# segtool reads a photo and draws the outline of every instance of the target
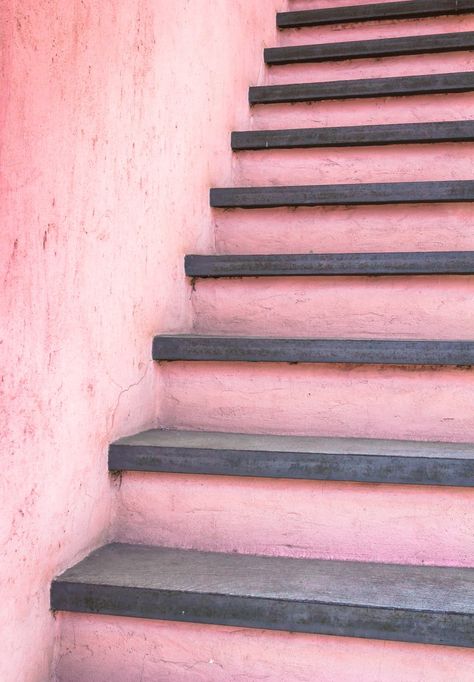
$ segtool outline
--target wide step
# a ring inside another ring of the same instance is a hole
[[[51,592],[51,609],[90,613],[301,632],[470,647],[474,647],[474,569],[406,566],[398,565],[225,554],[122,544],[111,544],[96,551],[54,581]]]
[[[120,439],[109,446],[109,470],[114,471],[138,471],[293,479],[345,481],[425,485],[474,486],[474,445],[346,438],[325,438],[190,431],[174,431],[155,429]]]
[[[437,203],[470,202],[474,201],[474,181],[462,181],[403,182],[389,183],[283,186],[214,188],[210,192],[210,201],[212,208],[271,208],[284,206],[366,205],[412,203]]]
[[[425,275],[474,274],[474,250],[464,252],[433,252],[310,254],[240,255],[189,255],[185,257],[185,270],[187,276],[197,278],[281,276],[364,276]]]
[[[153,359],[157,361],[196,361],[330,363],[410,365],[445,365],[464,366],[474,364],[474,341],[379,340],[351,339],[329,339],[242,337],[195,335],[156,335],[153,342]]]
[[[277,25],[280,29],[297,28],[337,23],[360,22],[378,20],[401,19],[412,19],[439,16],[447,14],[462,14],[474,11],[474,0],[403,0],[398,2],[372,3],[368,4],[351,6],[283,12],[277,14]]]
[[[276,65],[302,63],[310,63],[351,59],[385,57],[470,50],[474,49],[474,32],[458,32],[458,33],[427,35],[334,43],[270,48],[264,49],[264,60],[269,65]]]
[[[344,147],[407,144],[417,144],[455,142],[468,142],[474,140],[474,121],[451,121],[445,122],[359,126],[343,126],[339,127],[249,131],[236,131],[232,133],[231,142],[234,151],[251,150],[307,148]]]

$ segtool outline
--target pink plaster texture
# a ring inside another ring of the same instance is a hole
[[[230,279],[226,280],[201,280],[196,283],[192,298],[195,315],[195,330],[199,332],[264,336],[270,328],[274,335],[375,338],[408,338],[471,339],[474,327],[474,283],[470,277],[412,277],[347,277],[321,278],[315,277]]]
[[[362,437],[472,442],[474,435],[474,412],[472,408],[474,377],[471,369],[459,368],[353,366],[343,365],[296,365],[265,363],[240,363],[238,371],[233,363],[189,363],[175,362],[163,367],[165,392],[161,410],[162,424],[170,428],[181,428],[237,432],[354,437]]]
[[[184,253],[258,253],[474,249],[471,205],[411,206],[210,212],[208,186],[237,184],[328,183],[472,178],[472,145],[231,154],[230,130],[474,119],[473,94],[247,107],[247,85],[455,71],[472,69],[472,54],[457,54],[264,69],[263,46],[474,30],[472,16],[291,30],[276,36],[275,10],[354,4],[357,0],[144,0],[97,2],[93,0],[10,0],[2,10],[2,79],[6,95],[0,102],[2,133],[1,366],[2,475],[0,482],[1,682],[105,682],[270,680],[312,682],[467,682],[474,678],[473,652],[458,649],[67,614],[53,618],[48,609],[51,578],[108,539],[241,552],[468,566],[473,560],[472,494],[465,490],[194,476],[129,474],[114,482],[107,475],[107,445],[114,438],[152,426],[251,432],[474,441],[473,374],[469,369],[179,363],[155,366],[149,358],[152,334],[166,331],[390,337],[472,338],[472,284],[466,278],[352,278],[199,282],[194,292],[183,272]]]
[[[265,8],[251,0],[96,1],[12,0],[2,6],[2,91],[0,118],[2,125],[2,246],[0,254],[2,285],[1,382],[2,475],[0,479],[1,615],[0,681],[5,682],[44,682],[50,678],[57,625],[49,611],[49,585],[53,576],[111,536],[115,488],[107,473],[107,444],[115,437],[154,424],[162,373],[150,362],[152,333],[189,328],[192,312],[183,267],[184,252],[209,250],[213,243],[207,187],[232,178],[227,136],[247,120],[247,83],[259,80],[262,45],[275,43],[274,12],[283,3],[267,2]]]
[[[355,484],[333,482],[244,479],[225,477],[142,474],[131,473],[124,476],[120,492],[119,537],[121,541],[225,552],[395,563],[470,566],[474,555],[474,520],[472,512],[472,494],[466,489]]]
[[[62,645],[58,668],[57,682],[253,682],[265,680],[273,682],[472,682],[474,675],[474,658],[469,650],[450,647],[426,646],[379,641],[295,634],[247,629],[135,620],[127,618],[95,617],[72,614],[62,618]]]

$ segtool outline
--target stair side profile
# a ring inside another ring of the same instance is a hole
[[[60,681],[145,679],[314,681],[467,682],[474,678],[474,515],[470,514],[474,484],[474,417],[468,400],[474,389],[474,332],[469,336],[474,246],[460,240],[459,221],[468,232],[474,196],[474,174],[464,177],[474,126],[470,111],[436,116],[436,97],[472,96],[474,73],[464,70],[443,71],[443,55],[474,49],[474,33],[463,23],[474,11],[474,0],[359,2],[344,4],[289,1],[277,15],[278,45],[263,48],[264,75],[249,90],[249,128],[233,131],[225,149],[233,155],[232,178],[208,191],[216,248],[186,252],[182,263],[193,317],[189,328],[157,333],[151,341],[151,357],[164,381],[155,425],[109,443],[106,468],[117,483],[117,508],[110,540],[52,580],[50,602],[62,631]],[[368,77],[363,59],[393,57],[414,61],[420,53],[438,56],[439,72],[405,75],[401,61],[398,76]],[[336,212],[347,231],[334,237],[335,250],[316,238],[300,251],[293,230],[315,227],[330,234]],[[386,218],[395,236],[403,217],[412,227],[407,249],[394,248],[382,236]],[[282,64],[290,75],[301,63],[314,70],[314,81],[288,83],[277,71]],[[279,167],[297,168],[302,158],[307,160],[309,184],[278,176]],[[303,118],[300,107],[339,106],[349,124],[342,125],[317,110]],[[341,80],[318,80],[318,66],[325,61],[339,63]],[[407,179],[394,178],[390,158],[407,158]],[[376,154],[380,181],[365,163],[364,149]],[[346,160],[349,182],[338,182],[337,164]],[[342,157],[313,157],[314,150],[335,148]],[[258,165],[259,179],[245,177],[245,163]],[[307,30],[313,27],[325,40],[308,44]],[[388,103],[400,112],[395,121],[382,115]],[[424,248],[422,230],[433,233],[433,248]],[[363,236],[369,218],[374,222],[372,243]],[[222,240],[222,226],[227,219],[233,240]],[[443,224],[451,240],[436,238],[438,223]],[[465,150],[461,168],[452,172],[460,148]],[[419,159],[411,170],[409,150],[416,148]],[[328,319],[337,321],[337,332],[330,335]],[[260,242],[260,227],[274,237]],[[359,101],[365,101],[367,116],[360,116]],[[250,235],[241,249],[244,225]],[[95,678],[95,658],[103,667]],[[307,315],[311,324],[296,324]]]

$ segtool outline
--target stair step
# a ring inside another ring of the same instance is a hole
[[[353,275],[357,276],[376,275],[381,276],[404,275],[425,275],[474,274],[474,251],[456,252],[445,252],[364,253],[245,255],[186,255],[185,260],[185,271],[187,276],[203,278],[230,277],[294,276],[344,276]]]
[[[266,629],[469,647],[474,647],[474,569],[301,559],[206,552],[127,544],[110,544],[101,548],[54,580],[51,591],[51,608],[55,610]]]
[[[382,204],[472,202],[474,198],[474,181],[446,181],[387,183],[286,186],[214,188],[210,192],[210,205],[215,208],[271,208],[285,206],[363,205]]]
[[[249,87],[249,101],[251,105],[265,104],[306,102],[341,99],[387,97],[416,95],[461,93],[474,90],[474,72],[462,72],[458,73],[434,74],[425,75],[333,81],[324,82],[258,86]]]
[[[233,151],[246,150],[256,150],[277,149],[369,146],[401,144],[417,144],[474,141],[474,120],[444,122],[335,127],[274,130],[242,131],[232,132],[231,141]]]
[[[391,38],[308,45],[303,45],[268,48],[264,49],[264,59],[267,65],[278,65],[365,58],[374,58],[409,55],[428,53],[436,53],[467,50],[472,50],[474,46],[474,32],[459,32],[452,33]]]
[[[407,441],[345,438],[325,438],[191,431],[174,431],[155,429],[117,440],[109,446],[109,470],[114,471],[139,471],[231,476],[386,483],[395,484],[437,485],[474,487],[474,445]]]
[[[234,336],[190,335],[156,335],[153,341],[153,359],[157,361],[276,362],[301,363],[333,363],[407,365],[443,365],[466,366],[474,364],[474,341],[398,340],[303,338],[287,338]]]
[[[474,11],[474,0],[410,0],[405,1],[374,3],[361,5],[283,12],[277,14],[277,25],[280,29],[297,28],[337,23],[359,22],[377,20],[402,19],[411,19],[433,17],[442,15],[470,13]]]

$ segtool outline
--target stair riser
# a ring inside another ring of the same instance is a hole
[[[234,183],[238,186],[262,185],[297,185],[378,182],[400,182],[440,180],[465,180],[474,176],[474,142],[456,143],[377,147],[270,150],[238,152],[234,162]]]
[[[470,339],[474,328],[474,282],[472,277],[451,276],[447,277],[373,278],[250,278],[246,279],[198,280],[192,298],[195,317],[194,330],[198,333],[218,333],[257,336],[286,336],[291,329],[291,336],[381,338]]]
[[[370,78],[378,78],[421,75],[467,71],[472,70],[474,61],[472,51],[438,54],[427,54],[423,55],[352,60],[336,62],[279,65],[271,66],[268,70],[266,75],[265,84],[272,85],[331,81]]]
[[[97,682],[138,682],[140,674],[143,680],[172,680],[176,682],[194,682],[198,677],[210,682],[222,682],[268,678],[275,682],[290,680],[329,682],[380,682],[380,670],[384,671],[384,682],[421,682],[424,678],[434,682],[445,682],[450,679],[460,682],[471,682],[474,675],[474,659],[472,651],[458,648],[312,635],[296,634],[136,619],[76,614],[60,614],[61,636],[58,660],[57,682],[83,682],[88,679]]]
[[[252,107],[251,128],[256,129],[312,127],[401,123],[410,123],[463,120],[473,119],[474,96],[472,92],[447,95],[438,95],[384,98],[316,102],[312,103],[263,105]]]
[[[392,38],[407,36],[426,35],[440,33],[447,33],[472,30],[474,23],[474,18],[472,14],[456,15],[400,20],[393,19],[389,20],[335,25],[325,25],[310,27],[303,27],[299,29],[286,29],[278,32],[278,45],[296,45],[357,40]],[[305,9],[311,7],[306,5]]]
[[[471,513],[474,496],[474,491],[466,489],[396,486],[311,481],[299,481],[171,474],[125,473],[120,490],[117,523],[119,541],[216,551],[278,556],[454,566],[470,566],[474,552],[474,520]]]
[[[453,441],[464,442],[474,440],[474,414],[472,408],[472,397],[474,389],[474,370],[458,368],[408,368],[357,366],[300,365],[253,363],[208,363],[174,362],[161,364],[159,371],[163,380],[163,391],[160,402],[160,423],[169,428],[175,428],[253,433],[274,433],[304,435]]]
[[[366,251],[474,250],[474,234],[472,227],[474,208],[472,204],[447,204],[443,205],[425,205],[366,207],[322,207],[286,209],[215,211],[217,251],[225,253],[288,253]]]

